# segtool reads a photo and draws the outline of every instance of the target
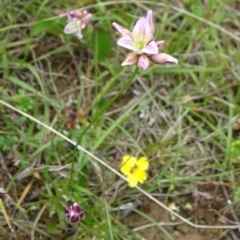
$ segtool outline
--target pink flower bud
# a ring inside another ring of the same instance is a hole
[[[75,223],[79,221],[79,220],[83,218],[84,214],[84,211],[81,210],[78,204],[79,203],[73,203],[72,205],[65,207],[65,212],[66,216],[70,222]]]

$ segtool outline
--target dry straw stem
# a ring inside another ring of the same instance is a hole
[[[70,139],[58,131],[47,125],[37,119],[22,111],[9,104],[2,100],[0,100],[0,104],[1,104],[10,109],[14,111],[19,113],[20,115],[24,116],[45,128],[54,133],[74,146],[80,151],[84,152],[86,154],[101,164],[114,173],[127,182],[128,182],[126,178],[119,172],[110,166],[108,165],[106,161],[102,160],[81,146],[79,145],[74,141]],[[136,189],[144,195],[150,199],[170,213],[187,224],[191,226],[196,228],[213,229],[235,229],[240,228],[240,224],[238,225],[211,226],[205,225],[201,225],[195,224],[183,217],[166,206],[166,205],[159,201],[140,187],[136,186]]]
[[[13,232],[13,229],[7,213],[5,208],[4,204],[6,205],[10,205],[8,204],[12,201],[10,196],[9,195],[5,190],[6,189],[0,188],[0,208],[2,211],[5,219],[8,225],[10,230]]]

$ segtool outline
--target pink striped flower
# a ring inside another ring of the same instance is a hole
[[[167,63],[173,63],[177,64],[179,60],[165,53],[159,53],[159,49],[164,43],[164,41],[157,41],[159,42],[154,41],[155,31],[155,27],[153,21],[153,17],[152,10],[148,10],[146,17],[142,17],[139,19],[134,27],[132,32],[114,22],[113,27],[121,34],[121,38],[117,42],[118,45],[133,51],[133,52],[128,54],[125,60],[122,64],[122,66],[137,64],[138,67],[145,70],[149,67],[150,63],[149,58],[153,62],[158,64]]]
[[[68,14],[67,19],[68,17],[68,24],[65,26],[64,31],[65,34],[75,34],[78,38],[82,38],[82,32],[81,30],[85,28],[88,24],[92,17],[92,16],[93,15],[86,11],[74,10],[73,10]]]

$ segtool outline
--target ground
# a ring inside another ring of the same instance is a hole
[[[239,208],[240,191],[239,184],[240,161],[239,72],[240,59],[239,54],[240,4],[238,0],[212,1],[183,0],[179,1],[92,1],[48,1],[31,0],[25,1],[2,2],[0,62],[0,198],[3,202],[0,213],[0,239],[97,239],[129,239],[225,240],[240,239],[238,228],[240,215]],[[120,66],[129,51],[116,44],[120,36],[112,26],[113,21],[131,30],[139,17],[145,16],[148,9],[153,9],[154,20],[157,31],[154,39],[166,41],[160,50],[178,59],[178,64],[150,64],[149,69],[135,71],[136,66]],[[130,188],[120,173],[121,159],[123,155],[146,156],[150,163],[147,180],[137,188]],[[67,23],[66,17],[70,10],[86,7],[94,17],[83,31],[83,38],[79,39],[74,35],[65,35],[63,30]],[[64,208],[76,201],[85,212],[85,216],[75,225],[65,217]],[[4,215],[3,205],[8,216]],[[174,211],[178,216],[173,215],[170,211]]]

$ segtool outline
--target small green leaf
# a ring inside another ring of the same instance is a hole
[[[47,30],[51,28],[53,21],[44,21],[40,22],[32,26],[31,31],[31,36],[35,36],[38,35],[43,32],[47,32]]]
[[[111,42],[111,38],[109,33],[105,31],[97,29],[94,33],[93,40],[94,38],[94,43],[95,55],[97,59],[98,62],[102,61],[110,54],[112,46]]]
[[[237,140],[233,141],[230,145],[230,146],[227,150],[227,157],[230,159],[238,159],[239,161],[240,157],[240,140]]]
[[[47,232],[50,233],[55,234],[60,233],[60,231],[53,222],[49,221],[47,221],[46,226]]]
[[[36,24],[32,26],[31,31],[31,36],[35,36],[41,34],[50,33],[54,35],[58,35],[59,33],[63,32],[63,28],[62,26],[63,22],[62,21],[52,20],[50,21],[43,21]]]

